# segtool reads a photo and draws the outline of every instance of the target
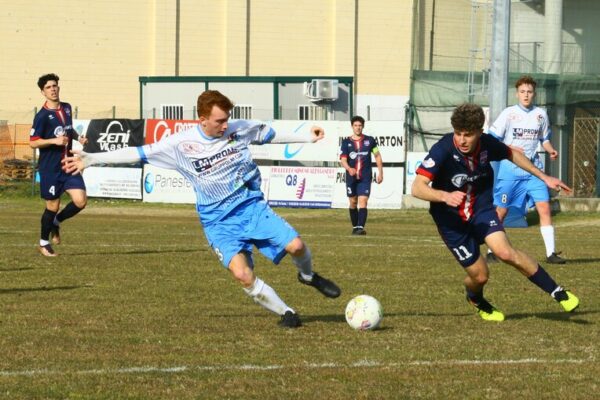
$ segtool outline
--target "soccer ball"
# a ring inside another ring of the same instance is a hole
[[[379,325],[383,316],[383,311],[381,305],[378,300],[371,296],[367,295],[359,295],[350,300],[345,309],[345,317],[347,322],[353,329],[362,331],[376,329]]]

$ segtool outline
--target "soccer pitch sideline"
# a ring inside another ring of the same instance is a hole
[[[304,325],[294,331],[277,327],[278,317],[255,305],[221,266],[207,244],[192,205],[146,205],[138,202],[91,200],[86,210],[62,226],[58,258],[46,259],[36,252],[42,200],[17,196],[0,199],[0,399],[218,399],[397,399],[408,398],[471,399],[598,399],[600,298],[598,283],[600,214],[556,214],[557,246],[570,261],[565,265],[544,265],[555,278],[581,298],[581,307],[571,315],[509,266],[494,263],[485,295],[508,316],[503,323],[483,322],[465,301],[462,287],[463,272],[443,245],[426,210],[371,210],[366,236],[351,236],[347,210],[276,210],[299,231],[313,252],[316,271],[335,280],[342,288],[342,297],[332,300],[297,282],[295,268],[287,257],[278,267],[256,255],[257,271],[302,318]],[[357,294],[369,294],[380,300],[385,312],[380,330],[357,333],[346,324],[343,313],[346,303]],[[507,231],[512,242],[541,261],[544,257],[539,225]]]

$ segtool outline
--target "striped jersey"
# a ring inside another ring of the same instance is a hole
[[[551,129],[548,116],[545,110],[534,105],[531,109],[527,109],[519,105],[514,105],[503,110],[499,116],[490,128],[488,133],[494,136],[507,145],[520,147],[524,150],[524,154],[529,158],[536,167],[543,168],[543,164],[537,151],[538,145],[551,139]],[[532,175],[509,161],[506,160],[501,162],[498,171],[498,179],[511,180],[529,179]]]
[[[511,154],[511,149],[490,135],[481,135],[480,141],[477,148],[472,154],[466,155],[459,151],[454,142],[454,133],[445,135],[436,143],[432,147],[422,163],[417,169],[416,173],[427,177],[432,183],[432,188],[448,192],[461,191],[466,193],[464,200],[458,207],[452,207],[443,202],[430,202],[430,214],[443,217],[447,213],[458,214],[463,221],[470,221],[474,215],[483,210],[494,209],[492,196],[493,192],[494,174],[490,162],[509,158]]]
[[[358,140],[354,140],[351,136],[343,139],[341,144],[340,153],[340,159],[346,158],[349,166],[356,169],[356,179],[360,180],[364,178],[368,179],[372,179],[372,164],[371,153],[376,154],[378,151],[377,142],[375,138],[367,135],[361,135]]]
[[[256,121],[237,120],[229,122],[227,130],[222,137],[211,137],[205,134],[198,125],[185,131],[168,137],[158,142],[137,148],[142,161],[163,168],[177,170],[192,184],[196,195],[196,208],[204,225],[220,221],[231,211],[242,203],[264,198],[260,188],[260,174],[257,164],[253,161],[248,145],[261,145],[269,142],[275,137],[275,131],[266,124]]]
[[[30,135],[30,142],[42,139],[52,139],[62,136],[69,136],[69,141],[67,146],[50,145],[39,149],[39,170],[46,172],[61,172],[61,161],[71,149],[73,139],[78,137],[72,126],[72,110],[70,104],[61,102],[60,101],[58,109],[50,109],[45,104],[39,112],[35,115]]]

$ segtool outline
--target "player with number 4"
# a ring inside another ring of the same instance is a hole
[[[62,170],[61,160],[70,155],[73,140],[77,139],[82,145],[87,143],[87,138],[78,135],[72,125],[72,110],[70,104],[60,101],[59,77],[55,74],[45,74],[38,79],[38,86],[46,100],[42,108],[35,116],[30,134],[30,148],[39,149],[40,195],[45,200],[46,206],[41,219],[41,234],[38,249],[43,256],[52,257],[57,255],[50,243],[57,245],[61,242],[59,231],[59,226],[61,222],[78,214],[87,204],[86,186],[81,175],[73,175]],[[71,201],[59,213],[60,205],[60,197],[65,192],[71,197]]]

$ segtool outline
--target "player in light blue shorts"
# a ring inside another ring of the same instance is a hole
[[[260,189],[260,172],[252,157],[249,146],[270,143],[316,142],[324,137],[322,128],[304,126],[305,122],[290,132],[276,132],[267,124],[257,121],[240,120],[229,122],[230,113],[234,104],[220,92],[208,90],[198,97],[199,124],[187,130],[168,137],[158,142],[140,147],[132,147],[104,153],[89,153],[80,152],[78,157],[68,157],[65,162],[66,172],[80,172],[87,166],[102,163],[109,164],[145,162],[161,168],[176,170],[193,185],[196,196],[196,207],[208,241],[220,261],[256,303],[281,316],[280,325],[287,328],[299,327],[301,323],[298,314],[282,300],[272,287],[255,275],[252,253],[253,246],[277,265],[287,253],[298,270],[298,280],[305,285],[313,286],[326,297],[335,298],[341,294],[339,287],[333,282],[312,271],[312,256],[308,247],[291,226],[268,206]]]
[[[549,156],[551,161],[558,159],[558,152],[551,143],[551,125],[547,114],[545,110],[534,105],[536,82],[531,76],[522,76],[515,84],[518,103],[503,110],[491,126],[488,133],[507,145],[514,151],[522,152],[537,168],[543,168],[538,149],[541,146]],[[540,219],[540,230],[546,249],[546,262],[556,264],[565,264],[566,260],[559,255],[555,248],[555,232],[552,223],[549,192],[543,183],[532,175],[507,160],[502,160],[497,171],[498,177],[494,194],[494,200],[500,220],[504,221],[510,206],[523,210],[527,201],[533,200]],[[489,262],[496,260],[495,256],[490,252],[487,257]]]
[[[225,268],[229,268],[232,258],[239,253],[245,253],[248,257],[250,266],[254,267],[252,252],[254,245],[266,257],[277,265],[286,254],[286,245],[299,235],[296,230],[282,218],[275,213],[265,201],[261,200],[235,209],[226,220],[217,223],[204,226],[204,231],[208,242]]]
[[[520,208],[531,199],[534,203],[541,202],[548,202],[550,199],[549,192],[546,185],[537,177],[532,176],[528,179],[525,179],[513,181],[509,180],[497,180],[494,190],[494,204],[500,207],[507,209],[511,207]]]

